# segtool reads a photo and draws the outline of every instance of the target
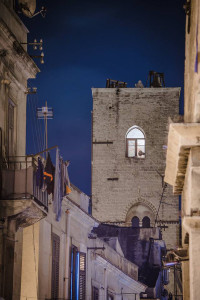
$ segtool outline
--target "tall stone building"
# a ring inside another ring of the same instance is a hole
[[[179,104],[180,88],[135,88],[117,87],[115,88],[92,88],[93,100],[93,122],[92,145],[92,188],[93,216],[102,222],[109,224],[113,224],[122,226],[145,227],[150,227],[159,226],[163,227],[162,234],[168,248],[173,248],[179,244],[179,208],[178,197],[173,195],[171,187],[164,184],[163,178],[165,167],[165,156],[169,118],[174,119],[179,113]]]
[[[199,299],[200,257],[200,195],[200,106],[200,70],[199,50],[200,30],[200,0],[186,1],[185,7],[186,17],[185,52],[184,92],[184,122],[180,123],[172,123],[169,128],[167,157],[166,162],[165,181],[173,186],[173,190],[176,195],[181,195],[182,203],[182,250],[181,248],[182,255],[183,285],[183,300],[189,300]]]
[[[23,256],[30,260],[30,256],[25,253],[23,247],[24,227],[31,225],[45,216],[48,213],[42,208],[44,204],[41,198],[35,196],[33,192],[33,170],[32,159],[25,156],[26,152],[26,120],[27,80],[35,77],[40,70],[34,62],[27,52],[27,38],[28,30],[18,16],[14,8],[14,1],[10,0],[0,0],[0,230],[0,297],[7,299],[20,299],[21,291],[21,285],[23,281],[22,275]],[[34,228],[32,233],[34,235]]]

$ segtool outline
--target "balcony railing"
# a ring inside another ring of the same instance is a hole
[[[39,188],[36,183],[37,160],[33,157],[27,156],[19,156],[17,157],[10,157],[7,159],[2,161],[0,165],[1,169],[1,178],[0,199],[5,200],[31,199],[33,199],[37,204],[41,206],[48,212],[48,195],[46,190]]]

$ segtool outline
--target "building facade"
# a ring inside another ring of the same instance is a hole
[[[93,100],[92,159],[92,194],[93,216],[103,222],[123,226],[144,227],[165,226],[162,233],[168,249],[178,245],[179,231],[179,214],[178,197],[174,196],[170,186],[165,186],[163,179],[165,167],[165,147],[167,140],[168,124],[169,118],[173,118],[179,114],[179,102],[180,88],[92,88]]]
[[[26,254],[22,259],[22,272],[21,299],[105,299],[133,299],[140,300],[140,294],[145,292],[146,286],[138,281],[138,267],[125,258],[117,240],[111,245],[98,237],[92,233],[93,228],[99,225],[99,222],[90,216],[85,209],[89,203],[89,197],[83,193],[76,187],[72,185],[72,192],[67,197],[63,198],[61,219],[57,223],[53,209],[53,203],[49,200],[49,209],[48,216],[34,225],[24,229],[23,248]]]
[[[26,157],[26,120],[27,80],[31,78],[35,78],[39,70],[36,65],[27,52],[27,38],[28,30],[22,22],[15,11],[14,6],[14,1],[10,0],[5,1],[1,0],[0,3],[0,230],[0,296],[6,299],[20,299],[21,295],[21,282],[22,260],[23,255],[28,260],[27,254],[23,250],[23,235],[27,233],[22,230],[27,226],[31,226],[47,215],[48,203],[47,194],[39,195],[34,187],[35,161],[32,157]],[[35,226],[32,232],[33,236],[36,229]]]
[[[180,255],[176,258],[181,262],[183,273],[183,300],[189,299],[192,300],[199,298],[198,287],[199,289],[200,265],[199,253],[200,239],[200,202],[199,204],[200,194],[199,182],[200,176],[200,124],[200,113],[199,82],[200,78],[199,67],[199,55],[200,25],[199,21],[200,13],[200,1],[196,0],[186,1],[185,8],[186,18],[185,62],[184,87],[184,122],[180,123],[172,123],[169,128],[165,177],[165,181],[173,186],[174,194],[181,195],[182,203],[182,249],[180,249]]]

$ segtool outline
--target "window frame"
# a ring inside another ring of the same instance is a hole
[[[6,132],[6,148],[7,156],[10,157],[14,156],[16,151],[16,131],[17,127],[16,120],[16,105],[9,97],[7,105],[7,109]]]
[[[78,248],[72,244],[71,248],[70,263],[70,292],[69,290],[71,300],[85,300],[86,298],[86,253],[82,252],[80,252]]]
[[[140,127],[136,126],[134,126],[130,128],[129,129],[126,134],[126,157],[130,158],[145,159],[146,155],[146,139],[145,135],[143,131]],[[143,134],[143,138],[129,138],[127,137],[130,132],[134,130],[135,129],[139,130]],[[138,155],[138,146],[142,146],[137,144],[139,140],[144,141],[144,152],[143,157]],[[129,141],[134,141],[135,143],[135,155],[133,156],[129,156]]]
[[[79,252],[77,247],[73,245],[71,246],[70,265],[70,299],[74,300],[78,300],[79,298],[79,270],[80,268],[77,263],[78,263],[80,258],[79,257]]]
[[[99,300],[99,288],[95,286],[92,286],[92,300]]]
[[[150,217],[146,216],[145,215],[142,219],[142,228],[150,228],[151,226],[151,221]],[[146,226],[146,225],[147,221],[149,226]]]
[[[138,216],[133,216],[131,220],[131,227],[134,228],[139,228],[140,226],[140,220]],[[134,217],[136,221],[137,219],[138,222],[138,226],[133,226],[133,221]]]
[[[111,300],[109,299],[114,300],[115,299],[114,295],[111,291],[107,290],[107,300]]]

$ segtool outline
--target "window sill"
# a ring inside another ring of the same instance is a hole
[[[126,156],[126,158],[135,160],[139,161],[140,160],[145,160],[147,158],[145,157],[141,158],[143,157],[132,157]]]

